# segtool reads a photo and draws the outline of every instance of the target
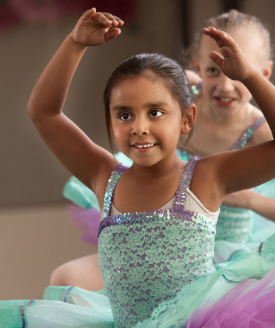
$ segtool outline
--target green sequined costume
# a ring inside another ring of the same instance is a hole
[[[201,320],[201,314],[195,310],[200,308],[217,322],[216,315],[222,311],[215,311],[215,306],[223,306],[225,297],[230,294],[231,298],[242,302],[244,308],[250,309],[251,302],[256,301],[260,290],[270,300],[275,291],[275,271],[271,270],[275,262],[275,234],[251,254],[240,256],[237,260],[214,267],[212,263],[215,232],[215,223],[202,215],[185,209],[186,190],[190,183],[198,158],[194,157],[189,161],[181,177],[173,209],[110,216],[110,208],[113,192],[120,177],[127,168],[121,164],[113,171],[107,186],[104,203],[104,218],[99,227],[99,260],[106,290],[98,292],[90,292],[74,287],[46,287],[43,301],[0,301],[0,316],[1,328],[39,328],[46,327],[50,328],[67,327],[81,328],[88,327],[106,328],[113,327],[146,327],[150,328],[173,327],[207,327],[205,320]],[[252,319],[269,309],[265,303],[248,313]],[[243,327],[243,323],[239,320],[237,311],[230,311],[233,301],[224,311],[241,324],[233,327]],[[265,318],[265,324],[275,319],[273,300],[271,317]],[[256,290],[256,297],[247,297],[247,293]],[[223,319],[214,327],[224,327]]]

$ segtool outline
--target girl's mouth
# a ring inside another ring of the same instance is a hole
[[[156,145],[152,143],[137,143],[132,146],[139,151],[145,152],[143,151],[148,151],[154,147]]]
[[[215,96],[214,98],[217,104],[221,106],[225,106],[227,107],[231,105],[232,105],[232,104],[235,100],[235,98],[227,97],[221,97]]]
[[[146,148],[154,146],[154,144],[153,143],[149,143],[147,144],[137,144],[133,145],[134,147],[141,148]]]

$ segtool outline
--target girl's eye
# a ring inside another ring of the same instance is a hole
[[[213,67],[211,67],[207,69],[208,72],[212,74],[217,74],[218,73],[218,69]]]
[[[160,111],[158,110],[154,110],[150,112],[150,117],[158,117],[163,115],[164,114]]]
[[[129,120],[131,117],[132,116],[126,113],[124,113],[120,115],[119,118],[124,121],[127,120]]]

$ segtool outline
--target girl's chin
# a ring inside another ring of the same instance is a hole
[[[216,115],[223,117],[231,117],[231,116],[236,114],[242,108],[239,106],[236,105],[238,104],[234,103],[233,102],[231,106],[220,106],[215,103],[214,103],[212,107]]]

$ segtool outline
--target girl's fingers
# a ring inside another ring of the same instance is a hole
[[[95,14],[96,13],[96,9],[95,8],[91,8],[93,9],[90,9],[84,12],[83,16],[86,17],[90,17],[90,16]]]
[[[214,51],[212,51],[209,55],[210,59],[216,64],[217,64],[220,68],[224,59],[218,52]]]
[[[120,17],[114,16],[118,22],[120,26],[124,24],[124,21],[119,18]]]
[[[101,23],[108,27],[109,26],[113,25],[114,26],[121,26],[125,23],[117,17],[112,15],[113,14],[105,13],[96,13],[90,17],[94,20],[96,20]]]
[[[119,22],[122,22],[119,18],[109,13],[103,13],[108,19],[112,21],[112,25],[116,26],[121,25],[123,25]]]
[[[228,45],[231,45],[235,43],[231,36],[224,32],[213,27],[203,28],[204,35],[205,34],[209,36],[215,40],[217,42],[221,41]]]
[[[121,32],[122,31],[118,28],[113,28],[111,29],[107,32],[105,34],[105,40],[106,44],[108,42],[119,35]]]
[[[112,25],[112,21],[105,16],[104,14],[100,13],[96,13],[90,17],[95,21],[99,21],[97,22],[101,23],[106,26],[110,26]]]

